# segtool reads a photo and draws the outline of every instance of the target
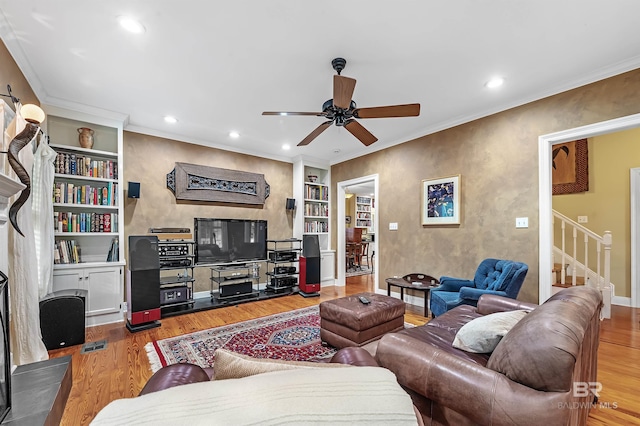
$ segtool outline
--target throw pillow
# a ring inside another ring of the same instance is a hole
[[[255,358],[239,354],[223,349],[217,349],[215,352],[215,361],[213,367],[214,372],[213,379],[218,380],[238,378],[255,375],[267,372],[298,369],[339,368],[350,367],[349,365],[333,363],[298,361],[290,361],[271,359],[263,359]]]
[[[529,311],[525,310],[516,310],[512,311],[499,312],[483,316],[475,319],[462,326],[456,335],[453,343],[453,347],[469,352],[476,353],[491,353],[502,339],[516,323],[522,319]]]

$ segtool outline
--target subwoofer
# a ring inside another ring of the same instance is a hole
[[[81,289],[73,290],[63,290],[52,293],[46,296],[39,302],[40,314],[40,324],[43,342],[47,350],[51,350],[85,343],[85,304],[87,296],[87,291]]]

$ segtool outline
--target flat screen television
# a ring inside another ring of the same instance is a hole
[[[209,218],[194,218],[195,242],[195,264],[211,264],[240,263],[267,259],[267,221],[260,220],[227,219]]]

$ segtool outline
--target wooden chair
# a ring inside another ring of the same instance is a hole
[[[345,232],[346,240],[346,244],[347,270],[352,269],[361,268],[362,250],[362,228],[346,228]]]

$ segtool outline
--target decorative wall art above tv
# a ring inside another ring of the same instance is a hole
[[[177,162],[174,169],[166,176],[168,188],[174,193],[176,200],[206,201],[228,203],[258,205],[263,205],[270,194],[270,187],[262,174],[184,163]]]

